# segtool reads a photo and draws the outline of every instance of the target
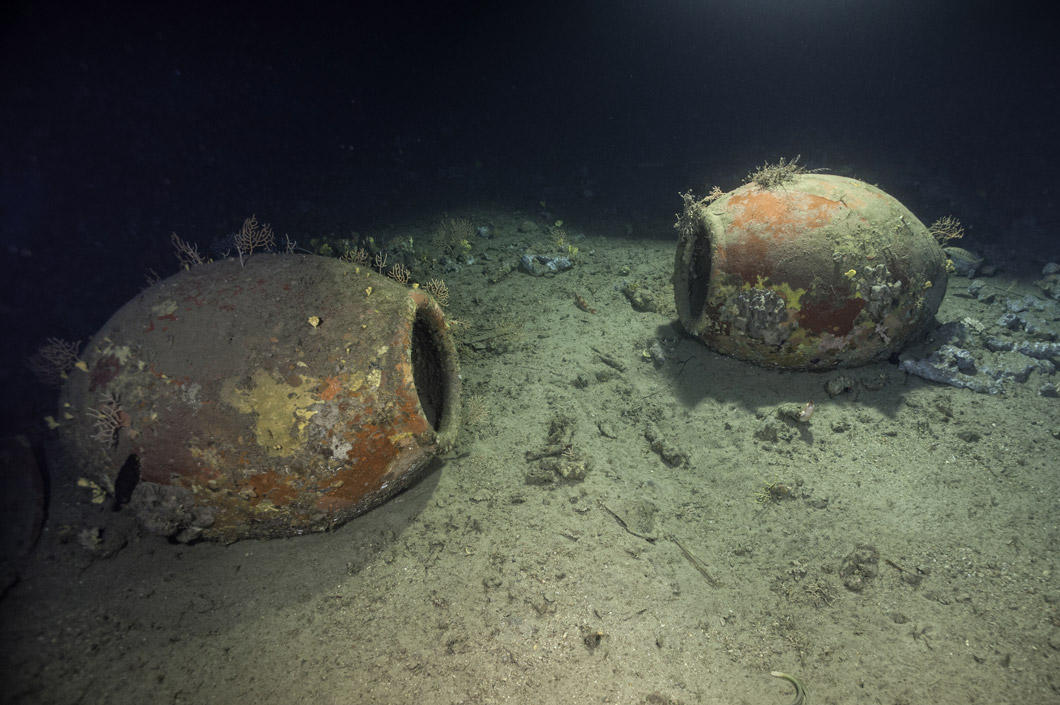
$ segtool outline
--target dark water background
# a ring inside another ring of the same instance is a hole
[[[562,217],[664,223],[678,209],[680,190],[734,187],[754,165],[800,154],[803,163],[879,183],[927,222],[953,213],[969,228],[964,246],[1009,253],[1008,268],[1033,270],[1057,255],[1058,74],[1056,44],[1046,5],[973,1],[815,2],[632,2],[615,2],[347,3],[324,9],[300,3],[107,3],[22,2],[3,10],[0,40],[0,364],[3,431],[34,429],[55,399],[26,373],[24,361],[48,335],[86,341],[113,311],[144,286],[145,271],[175,272],[169,232],[206,245],[253,213],[294,238],[371,229],[480,204],[532,210],[541,200]]]

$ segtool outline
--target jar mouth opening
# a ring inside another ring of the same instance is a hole
[[[447,445],[456,437],[459,412],[459,375],[455,348],[449,335],[443,314],[436,303],[426,300],[418,305],[412,323],[410,353],[414,386],[424,418],[438,435],[442,445]]]
[[[703,322],[704,312],[710,293],[713,267],[714,247],[713,234],[708,224],[700,222],[693,233],[682,237],[678,246],[677,259],[673,281],[675,301],[679,319],[684,328],[692,335],[696,335]]]
[[[709,290],[712,265],[712,241],[709,232],[705,232],[702,237],[696,238],[692,245],[691,255],[688,263],[687,282],[686,292],[690,311],[702,311],[706,302]]]

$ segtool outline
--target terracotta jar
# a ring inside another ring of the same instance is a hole
[[[864,182],[840,176],[806,173],[792,175],[782,183],[764,186],[752,182],[715,198],[696,199],[688,195],[677,225],[680,234],[673,278],[678,314],[684,329],[721,353],[766,366],[800,369],[821,369],[859,365],[888,357],[923,331],[936,312],[946,289],[945,254],[927,228],[895,198]]]
[[[147,529],[184,541],[200,537],[230,541],[247,537],[287,536],[330,528],[384,501],[416,478],[435,455],[453,445],[458,428],[460,379],[457,357],[442,310],[426,292],[401,285],[378,273],[326,257],[268,254],[196,266],[154,285],[121,308],[94,337],[61,392],[60,437],[70,480],[95,488],[96,499],[135,513]]]

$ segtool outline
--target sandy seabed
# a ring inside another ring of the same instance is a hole
[[[601,228],[578,241],[578,264],[568,272],[537,279],[514,268],[523,252],[548,249],[544,233],[521,227],[526,215],[483,211],[473,219],[491,224],[494,238],[473,243],[476,263],[447,275],[463,370],[465,427],[459,447],[411,490],[331,533],[282,540],[182,546],[144,534],[105,558],[87,552],[52,523],[0,606],[4,703],[274,703],[363,704],[556,703],[791,704],[795,688],[771,670],[797,676],[813,703],[1060,703],[1060,530],[1060,400],[1038,396],[1039,374],[996,397],[929,383],[882,364],[831,373],[771,372],[715,354],[677,330],[670,280],[674,247],[665,229],[640,236]],[[995,321],[1005,297],[990,303],[962,294],[969,281],[954,277],[937,319]],[[986,281],[1006,296],[1041,295],[1027,282],[1000,275]],[[779,405],[812,401],[817,409],[806,425],[776,417]],[[620,290],[627,281],[653,296],[660,310],[638,313]],[[824,386],[839,375],[850,377],[851,389],[831,398]]]

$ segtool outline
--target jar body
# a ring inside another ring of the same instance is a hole
[[[251,537],[287,536],[330,528],[380,503],[413,480],[433,456],[453,444],[458,426],[459,374],[455,350],[440,308],[425,292],[404,287],[379,274],[329,258],[295,255],[256,255],[241,263],[229,260],[197,266],[154,285],[121,308],[95,336],[63,387],[60,438],[69,471],[95,483],[151,531],[185,540],[201,537],[228,541]]]
[[[766,366],[799,369],[823,369],[859,365],[886,358],[921,333],[938,308],[946,288],[945,254],[926,227],[902,204],[878,188],[850,178],[818,174],[798,174],[785,184],[764,188],[752,182],[712,200],[687,199],[677,225],[680,232],[673,280],[679,320],[687,331],[721,353]]]

